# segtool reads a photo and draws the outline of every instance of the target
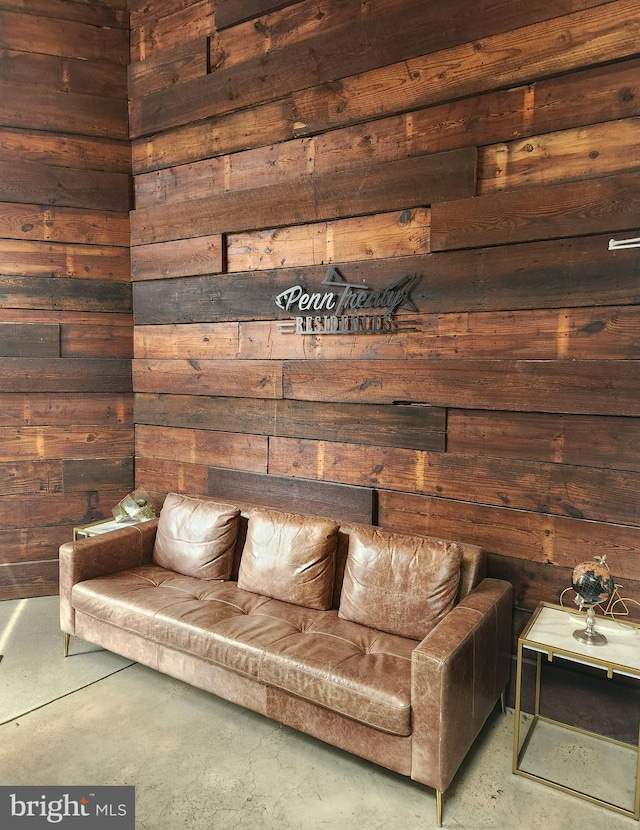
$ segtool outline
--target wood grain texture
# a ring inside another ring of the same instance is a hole
[[[610,521],[630,525],[640,525],[640,502],[635,494],[639,483],[638,473],[519,460],[444,453],[432,453],[394,448],[378,448],[374,450],[360,446],[324,441],[273,438],[269,444],[269,471],[274,474],[331,481],[358,486],[370,486],[497,506],[506,505],[518,510],[526,510],[597,521]]]
[[[181,428],[173,426],[154,426],[139,424],[136,427],[136,452],[144,457],[155,457],[163,460],[176,461],[188,460],[189,463],[257,472],[267,472],[268,441],[266,437],[217,430]]]
[[[7,309],[24,309],[97,313],[105,312],[124,313],[131,309],[131,284],[109,280],[88,280],[71,277],[0,276],[0,307],[3,311]]]
[[[179,394],[188,389],[191,394],[265,398],[282,398],[282,365],[277,361],[244,361],[240,362],[220,360],[161,360],[135,359],[133,363],[133,376],[134,392],[151,392]]]
[[[372,489],[347,486],[325,482],[290,479],[273,475],[263,475],[211,468],[209,472],[209,495],[247,507],[252,505],[270,507],[288,512],[300,513],[328,517],[338,521],[352,521],[371,524],[374,516],[374,494]]]
[[[447,415],[447,448],[449,452],[554,462],[560,464],[580,465],[621,470],[640,471],[640,422],[637,418],[599,417],[568,415],[551,415],[535,412],[495,412],[449,409]]]
[[[0,239],[0,274],[64,277],[78,277],[84,279],[108,280],[128,282],[130,278],[130,259],[128,250],[123,248],[92,245],[79,245],[45,242]]]
[[[133,211],[131,215],[132,244],[140,245],[180,238],[186,234],[189,238],[211,233],[250,230],[342,217],[422,206],[473,194],[475,186],[476,164],[475,147],[446,153],[424,156],[347,171],[337,179],[329,174],[282,182],[275,205],[273,187],[266,186],[177,203],[168,211],[163,206]]]
[[[0,357],[60,357],[60,325],[51,324],[1,322],[0,327]]]
[[[395,446],[437,451],[445,451],[446,412],[441,408],[413,406],[378,406],[351,404],[325,404],[306,401],[234,399],[185,395],[150,394],[138,393],[135,397],[135,423],[153,425],[236,432],[248,435],[284,436],[298,438],[314,438],[375,446]]]
[[[0,392],[103,392],[108,391],[119,393],[131,391],[131,361],[102,359],[9,357],[0,359]]]
[[[422,402],[437,406],[493,410],[532,411],[583,414],[639,416],[640,412],[640,377],[638,361],[531,361],[491,360],[391,361],[287,361],[283,367],[284,397],[308,400],[383,403],[398,401]]]
[[[232,26],[238,23],[282,8],[292,3],[292,0],[217,0],[216,5],[216,25],[219,30]]]
[[[25,393],[0,393],[0,427],[11,426],[15,427],[47,425],[74,427],[81,425],[133,425],[133,395],[118,396],[107,393]]]
[[[576,563],[599,555],[598,550],[606,549],[608,564],[616,577],[638,580],[640,572],[637,550],[640,528],[621,525],[587,521],[576,519],[436,498],[381,490],[378,494],[378,522],[381,526],[404,532],[416,532],[480,545],[490,552],[517,560],[520,567],[527,568],[527,562],[545,563],[573,569]]]
[[[0,202],[0,235],[3,240],[9,239],[47,241],[54,243],[73,243],[82,240],[83,245],[107,245],[127,248],[129,244],[129,223],[128,214],[115,212],[59,207],[50,207],[22,203]]]
[[[586,234],[632,230],[640,225],[640,199],[638,195],[640,172],[533,188],[527,190],[527,199],[523,200],[520,191],[496,193],[473,199],[432,205],[431,250],[436,251],[473,247],[489,244],[501,244],[572,236],[580,230]]]
[[[218,273],[223,270],[223,241],[220,235],[200,237],[193,239],[139,246],[131,248],[131,275],[134,280],[156,279]]]

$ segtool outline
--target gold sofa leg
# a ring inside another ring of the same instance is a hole
[[[436,810],[437,826],[442,828],[443,804],[443,793],[436,790]]]
[[[67,657],[69,652],[70,636],[70,634],[66,633],[64,633],[64,657]]]
[[[503,715],[506,714],[506,690],[503,690],[500,696],[501,710]]]

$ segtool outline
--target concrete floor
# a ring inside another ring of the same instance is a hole
[[[435,827],[435,796],[431,790],[201,691],[72,638],[72,655],[63,659],[57,597],[0,602],[0,746],[0,785],[135,785],[137,828],[148,830],[377,830],[388,828],[411,830]],[[444,827],[477,830],[485,828],[567,830],[590,828],[639,828],[636,821],[510,773],[514,712],[505,714],[494,713],[444,797]],[[584,768],[594,753],[573,733],[569,736],[540,735],[532,761],[548,771],[551,762],[585,782],[605,779],[608,773],[624,799],[632,798],[633,770],[627,767],[636,755],[612,746],[589,771]]]

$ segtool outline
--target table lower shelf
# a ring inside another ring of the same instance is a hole
[[[635,788],[638,765],[638,752],[635,746],[617,741],[540,716],[526,715],[522,713],[520,732],[526,734],[513,769],[514,773],[581,798],[632,818],[639,818]]]

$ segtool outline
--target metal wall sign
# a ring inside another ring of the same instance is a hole
[[[275,303],[279,309],[296,315],[292,320],[279,324],[279,331],[284,333],[307,334],[373,334],[394,332],[406,327],[395,319],[394,315],[403,306],[414,312],[418,311],[409,294],[420,278],[415,273],[407,274],[385,287],[373,290],[362,284],[348,283],[333,266],[329,266],[321,285],[332,289],[323,292],[309,293],[301,285],[294,285],[275,296]]]

